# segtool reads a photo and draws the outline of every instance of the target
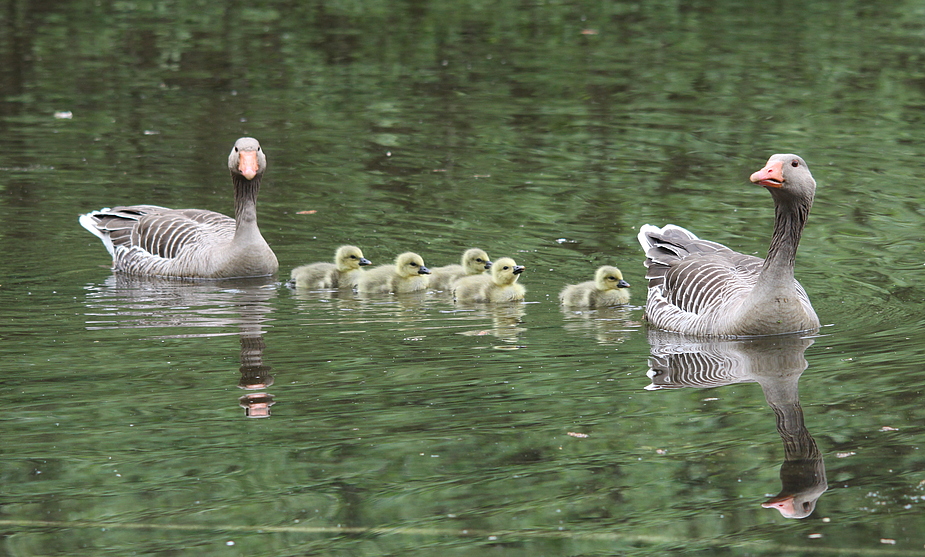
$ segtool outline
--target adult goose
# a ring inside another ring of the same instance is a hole
[[[256,139],[245,137],[237,140],[228,158],[228,166],[234,186],[235,219],[213,211],[197,209],[172,209],[151,205],[122,206],[98,210],[80,216],[79,221],[82,226],[101,239],[112,257],[114,271],[133,275],[209,279],[267,276],[278,271],[278,260],[260,233],[256,218],[256,201],[261,181],[267,164],[265,155]]]
[[[752,174],[749,180],[764,187],[770,192],[775,204],[775,223],[767,259],[739,253],[717,243],[700,239],[686,229],[673,225],[660,228],[646,224],[640,228],[638,239],[646,254],[648,293],[645,315],[650,324],[659,329],[694,335],[730,337],[778,334],[811,330],[819,327],[820,323],[805,291],[794,277],[794,260],[801,235],[813,201],[816,184],[804,160],[794,154],[774,154],[762,169]]]

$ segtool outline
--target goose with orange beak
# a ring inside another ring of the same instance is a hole
[[[763,259],[737,252],[721,244],[701,239],[686,229],[670,224],[660,228],[647,224],[640,228],[638,239],[646,254],[648,290],[645,316],[650,325],[663,330],[700,336],[735,337],[778,334],[813,330],[819,327],[819,320],[804,289],[794,277],[795,258],[800,239],[813,202],[816,184],[804,159],[792,154],[772,155],[763,168],[751,175],[750,180],[764,187],[770,192],[775,205],[775,221],[767,257]]]
[[[256,139],[245,137],[237,140],[229,155],[228,166],[234,187],[235,218],[213,211],[198,209],[173,209],[152,205],[119,206],[90,212],[79,217],[80,224],[100,239],[112,257],[112,271],[131,275],[179,278],[215,279],[268,276],[278,271],[277,258],[257,227],[256,203],[261,181],[267,165],[265,153]]]

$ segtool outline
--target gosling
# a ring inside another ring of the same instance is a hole
[[[602,266],[596,271],[594,280],[566,286],[559,294],[559,299],[562,305],[577,308],[584,308],[593,309],[626,304],[630,301],[629,283],[623,279],[622,273],[618,268],[611,266]]]
[[[322,289],[354,289],[363,272],[360,267],[372,264],[369,260],[364,257],[360,248],[350,245],[345,245],[337,248],[334,259],[334,263],[320,262],[300,266],[292,270],[291,280],[297,288]]]
[[[464,277],[455,282],[454,295],[457,302],[464,302],[494,303],[523,301],[526,289],[516,282],[525,268],[516,264],[512,258],[505,257],[498,260],[492,266],[490,275],[483,274]]]
[[[491,268],[492,264],[486,252],[477,248],[473,248],[465,251],[461,259],[461,264],[454,264],[431,269],[430,288],[439,291],[444,291],[451,290],[453,283],[464,276],[479,275],[484,273]]]
[[[358,293],[405,293],[421,291],[428,288],[430,271],[424,264],[422,257],[415,253],[407,252],[401,254],[395,259],[395,263],[391,265],[381,265],[361,274],[357,287]]]

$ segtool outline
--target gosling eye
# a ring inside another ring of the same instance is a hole
[[[608,280],[615,281],[617,280],[616,277],[612,276],[610,276],[609,275]]]
[[[799,166],[799,161],[795,160],[794,159],[791,163],[791,166],[795,168]]]
[[[350,258],[353,259],[357,259],[357,256],[355,255],[351,255]]]
[[[413,262],[409,263],[411,267],[416,267],[419,265],[417,264],[418,263]]]
[[[476,262],[481,263],[483,263],[483,260],[480,258],[476,258]]]
[[[505,266],[504,265],[503,270],[507,270],[511,267],[507,266]]]

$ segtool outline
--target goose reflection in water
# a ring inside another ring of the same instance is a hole
[[[785,458],[780,470],[781,492],[761,505],[766,508],[776,508],[786,518],[805,518],[812,513],[819,498],[828,488],[822,455],[805,425],[798,392],[798,380],[808,365],[803,353],[815,341],[801,335],[781,335],[732,340],[709,340],[650,330],[648,338],[651,348],[650,368],[648,375],[652,381],[647,390],[682,388],[710,388],[745,382],[756,382],[761,386],[767,402],[776,415],[777,430],[783,442]]]
[[[245,409],[246,416],[256,418],[269,417],[274,396],[263,391],[274,383],[270,366],[264,364],[263,355],[266,345],[263,334],[273,308],[269,302],[277,293],[276,284],[269,278],[240,279],[216,281],[193,281],[174,279],[146,278],[114,274],[101,284],[86,285],[87,330],[122,329],[181,329],[146,338],[151,339],[181,339],[237,335],[240,339],[240,374],[239,387],[250,392],[238,399],[239,405]],[[187,328],[205,328],[207,332],[193,333]]]

